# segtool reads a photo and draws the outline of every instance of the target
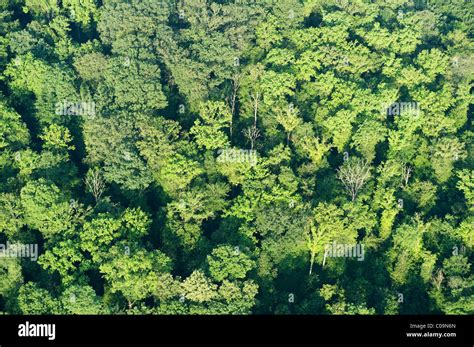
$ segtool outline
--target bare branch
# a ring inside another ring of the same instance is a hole
[[[349,194],[350,194],[353,202],[356,198],[358,193],[370,176],[370,166],[366,160],[354,157],[347,160],[344,163],[337,171],[337,177],[341,180]]]

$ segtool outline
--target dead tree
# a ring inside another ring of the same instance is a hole
[[[251,126],[243,130],[243,133],[246,138],[250,141],[251,145],[251,150],[255,149],[254,148],[255,143],[256,139],[260,137],[261,135],[260,130],[254,125]]]
[[[350,194],[353,202],[356,198],[358,193],[370,176],[370,166],[366,160],[354,157],[350,157],[337,171],[337,177],[341,180],[349,194]]]

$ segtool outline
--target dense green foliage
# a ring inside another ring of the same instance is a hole
[[[39,244],[39,259],[0,257],[0,312],[31,314],[249,314],[333,314],[474,313],[474,275],[472,266],[474,239],[474,160],[472,108],[474,5],[464,0],[127,0],[0,0],[0,243]],[[364,259],[326,256],[328,244],[364,245]]]

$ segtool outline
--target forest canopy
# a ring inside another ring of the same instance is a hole
[[[0,0],[0,314],[474,314],[474,275],[472,267],[474,239],[474,156],[472,118],[474,5],[465,0]]]

